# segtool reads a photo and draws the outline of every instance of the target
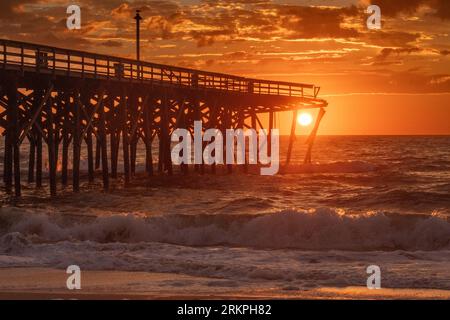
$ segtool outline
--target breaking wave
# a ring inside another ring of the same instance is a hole
[[[19,250],[33,243],[51,243],[63,241],[79,242],[88,241],[99,243],[163,243],[187,246],[217,246],[248,247],[266,249],[340,250],[358,251],[377,250],[383,251],[398,250],[425,250],[425,251],[450,249],[450,224],[447,218],[438,214],[428,215],[405,215],[374,212],[363,214],[347,214],[338,210],[326,208],[320,208],[305,211],[295,210],[286,210],[275,213],[254,215],[246,214],[188,215],[172,215],[145,217],[130,215],[124,215],[93,218],[89,220],[57,217],[40,214],[30,214],[18,213],[18,208],[11,211],[1,210],[0,219],[0,251],[5,252]]]

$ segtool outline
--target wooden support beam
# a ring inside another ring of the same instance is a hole
[[[106,192],[109,188],[109,179],[108,164],[107,143],[107,139],[105,123],[106,123],[106,118],[104,110],[104,106],[100,106],[102,107],[98,110],[99,118],[99,138],[96,143],[100,143],[101,151],[101,163],[102,167],[103,187]]]
[[[30,137],[29,139],[29,143],[28,168],[28,183],[33,183],[35,180],[35,175],[34,171],[35,167],[36,147],[36,145],[34,137]]]
[[[162,115],[161,119],[162,123],[162,138],[163,144],[162,149],[164,170],[170,175],[174,174],[173,173],[170,145],[171,144],[169,128],[169,123],[170,119],[169,116],[170,100],[166,91],[163,97],[161,106],[162,110]]]
[[[159,126],[158,130],[156,130],[158,137],[158,145],[159,143],[158,150],[158,173],[162,174],[164,170],[164,141],[163,137],[164,131],[164,127],[163,123],[164,119],[163,111],[164,107],[163,106],[165,103],[165,98],[161,97],[159,101],[160,101],[159,106]]]
[[[135,176],[136,171],[137,153],[137,147],[138,139],[134,138],[135,139],[131,139],[130,144],[130,174],[131,176]]]
[[[130,180],[130,164],[129,147],[129,143],[128,122],[127,97],[125,88],[122,93],[120,104],[121,119],[122,137],[123,156],[124,172],[124,178],[125,184],[128,184]]]
[[[239,108],[238,115],[238,128],[242,129],[243,131],[245,128],[245,120],[246,118],[244,110],[240,109]],[[243,166],[243,171],[244,173],[248,173],[248,161],[247,149],[249,148],[246,148],[244,158],[245,156],[245,163]]]
[[[159,148],[158,171],[162,173],[169,169],[168,164],[167,157],[168,155],[166,151],[167,150],[169,125],[169,103],[170,103],[167,92],[164,92],[161,98],[160,107],[159,135]]]
[[[69,156],[70,134],[71,130],[70,129],[71,126],[70,121],[70,113],[72,108],[72,104],[70,100],[71,98],[69,94],[65,92],[64,97],[65,102],[63,108],[63,119],[64,117],[63,123],[62,136],[63,134],[62,141],[62,162],[61,181],[63,186],[66,186],[68,182],[68,168]]]
[[[36,131],[36,187],[41,189],[42,185],[42,181],[43,161],[43,155],[42,142],[43,138],[42,131]],[[37,121],[41,124],[42,124],[42,118],[40,115]]]
[[[95,170],[97,170],[100,168],[101,160],[101,141],[100,137],[98,137],[96,138],[95,149]],[[99,112],[100,114],[100,111]]]
[[[93,121],[95,117],[95,114],[97,114],[98,109],[103,106],[104,92],[104,90],[102,90],[99,96],[100,96],[99,99],[92,112],[88,112],[86,107],[91,105],[89,96],[83,97],[83,102],[84,103],[80,104],[81,110],[85,117],[87,122],[87,124],[84,128],[81,134],[81,139],[83,139],[86,133],[91,129],[91,133],[95,133],[95,132],[92,128]]]
[[[293,144],[296,139],[296,126],[297,122],[298,110],[294,110],[293,112],[293,116],[292,120],[290,137],[289,142],[286,159],[286,163],[285,161],[286,166],[289,165],[291,157]]]
[[[153,164],[152,147],[153,137],[152,139],[153,123],[153,110],[151,104],[147,102],[150,99],[145,99],[142,105],[143,111],[143,115],[144,137],[145,135],[144,142],[146,150],[146,171],[149,177],[153,175]]]
[[[28,134],[33,125],[41,114],[41,112],[43,107],[47,102],[52,92],[54,87],[53,84],[49,84],[48,88],[45,92],[44,98],[40,100],[39,105],[33,110],[34,112],[29,123],[28,123],[19,139],[20,143],[22,143],[25,138]]]
[[[16,102],[12,112],[13,116],[12,121],[14,125],[14,148],[13,146],[14,153],[13,157],[14,169],[14,189],[16,198],[21,196],[21,183],[20,160],[20,144],[18,140],[19,136],[20,125],[18,117],[18,109],[19,107]],[[12,100],[11,102],[13,105],[14,103]]]
[[[54,123],[53,108],[53,98],[49,96],[48,102],[46,105],[46,111],[47,143],[48,154],[49,170],[49,176],[50,192],[51,196],[56,196],[57,192],[56,179],[56,166],[57,166],[56,162],[55,137]]]
[[[13,177],[13,143],[14,139],[13,135],[14,129],[12,119],[12,108],[9,104],[7,107],[7,124],[5,136],[5,140],[4,163],[4,171],[3,176],[5,187],[6,193],[12,193]]]
[[[87,130],[85,139],[87,152],[88,170],[88,179],[89,183],[93,183],[95,179],[94,162],[93,139],[92,138],[92,130],[91,128]]]
[[[36,154],[36,143],[35,130],[31,129],[28,135],[27,135],[29,143],[28,165],[28,183],[30,184],[34,182],[35,180],[35,176]],[[35,111],[36,105],[35,101],[34,92],[32,94],[33,98],[31,110],[31,112]]]
[[[162,121],[160,121],[160,125],[158,139],[158,173],[163,173],[164,165],[163,166],[164,158],[164,151],[163,133],[162,134],[163,128]]]
[[[6,92],[8,99],[8,104],[7,108],[8,114],[7,118],[8,124],[6,133],[5,154],[5,186],[7,192],[12,192],[12,187],[13,177],[14,175],[14,190],[15,196],[20,197],[21,195],[20,166],[19,135],[18,137],[19,129],[19,123],[18,114],[19,112],[17,86],[17,79],[15,75],[12,75],[8,80],[9,82],[6,88]]]
[[[72,141],[73,145],[73,167],[72,172],[73,176],[72,180],[73,190],[75,192],[80,192],[80,167],[81,145],[81,114],[80,116],[81,110],[81,104],[79,91],[77,90],[74,97],[75,101],[73,113]]]
[[[321,108],[319,112],[318,116],[316,120],[315,125],[306,143],[308,144],[308,148],[305,156],[304,163],[306,164],[310,164],[311,160],[312,148],[315,141],[320,123],[322,119],[326,112],[324,108]]]
[[[194,119],[192,120],[197,121],[201,121],[202,123],[202,115],[200,103],[198,97],[196,96],[198,95],[194,96],[191,105],[193,109]],[[194,167],[195,172],[200,172],[198,171],[203,170],[204,172],[203,157],[203,142],[202,145],[202,155],[201,159],[200,159],[202,163],[200,164],[195,164]],[[203,122],[202,125],[203,127]]]
[[[5,189],[7,189],[6,182],[7,184],[7,179],[8,169],[7,164],[8,166],[8,155],[6,147],[7,143],[7,138],[6,131],[4,135],[4,146],[3,165],[3,181],[5,185]],[[6,123],[5,126],[5,131],[7,130],[8,128]],[[8,192],[10,192],[10,190],[5,190]]]
[[[260,129],[260,130],[264,129],[264,127],[257,114],[255,112],[255,117]],[[256,130],[256,127],[255,128]]]
[[[100,168],[101,162],[101,139],[103,139],[99,136],[100,134],[96,136],[95,151],[95,167],[94,165],[95,170],[98,170]],[[100,112],[104,113],[104,107],[103,105],[98,107],[97,113],[99,116],[100,118]],[[104,98],[102,97],[98,99],[102,99],[102,103],[104,104],[103,100]],[[106,128],[105,130],[105,140],[106,138]],[[103,92],[102,92],[103,94],[105,93]],[[104,121],[106,121],[105,118]]]
[[[88,179],[90,183],[94,182],[95,177],[94,160],[93,141],[92,136],[94,132],[93,127],[93,123],[95,116],[99,108],[103,106],[104,90],[99,94],[99,99],[92,111],[91,98],[89,93],[85,92],[84,91],[82,99],[83,105],[82,109],[86,119],[87,123],[81,134],[81,139],[85,139],[87,151],[88,171]]]
[[[272,130],[274,127],[274,112],[269,112],[269,123],[268,140],[268,155],[271,156],[272,154]]]
[[[257,118],[256,113],[252,112],[251,115],[251,128],[255,130],[257,130]]]
[[[136,172],[137,150],[137,145],[139,140],[139,136],[137,132],[138,130],[139,121],[141,117],[142,109],[139,105],[139,96],[134,92],[130,97],[130,104],[129,108],[131,117],[132,125],[130,136],[130,173],[133,177]]]
[[[232,109],[230,108],[228,108],[224,110],[225,112],[225,118],[224,135],[223,133],[224,139],[224,151],[225,149],[224,156],[224,162],[226,165],[228,174],[232,174],[233,170],[233,165],[231,164],[226,164],[226,156],[227,158],[226,151],[226,129],[231,129],[232,127]],[[234,157],[234,153],[232,156]]]
[[[220,113],[220,107],[218,107],[217,102],[216,100],[210,107],[211,108],[209,116],[211,116],[210,117],[208,124],[208,129],[215,128],[218,122],[218,118]],[[216,165],[214,162],[211,166],[211,172],[212,174],[216,174]],[[205,145],[203,148],[204,151],[205,147]]]
[[[257,130],[257,120],[258,122],[257,116],[255,112],[251,112],[250,115],[251,122],[250,127],[247,128],[250,129]],[[244,167],[245,173],[248,173],[248,163],[247,161],[245,168]]]
[[[186,102],[184,98],[179,106],[179,108],[178,113],[174,127],[174,131],[178,128],[187,129],[186,118],[185,109],[186,111],[185,104]],[[189,169],[188,164],[184,163],[183,162],[180,166],[181,172],[185,175],[189,174]],[[184,158],[184,153],[185,151],[183,149],[183,155],[182,155]],[[188,155],[189,158],[192,155]]]
[[[56,177],[58,169],[59,161],[60,157],[59,156],[60,144],[62,140],[62,134],[61,132],[63,124],[62,122],[63,120],[63,92],[59,91],[56,98],[56,104],[54,104],[55,110],[56,108],[56,112],[54,115],[54,133],[55,155],[55,177]]]
[[[108,103],[110,111],[108,112],[109,118],[110,143],[111,163],[111,176],[114,180],[117,178],[118,158],[118,151],[119,147],[120,137],[117,132],[117,109],[115,105],[115,97],[111,93],[108,99]]]

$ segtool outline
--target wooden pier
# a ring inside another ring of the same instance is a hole
[[[263,128],[259,115],[265,113],[269,114],[269,130],[274,126],[274,113],[288,111],[295,113],[288,155],[288,162],[294,136],[297,110],[308,108],[320,108],[319,118],[309,140],[310,144],[305,161],[309,161],[312,144],[327,103],[318,97],[319,87],[307,84],[260,80],[203,71],[46,46],[0,39],[0,131],[5,138],[3,183],[6,191],[21,196],[20,146],[26,138],[29,142],[27,182],[42,188],[43,176],[43,144],[47,144],[48,160],[48,176],[51,196],[57,194],[57,182],[67,185],[71,181],[74,192],[78,192],[80,188],[80,156],[82,147],[87,148],[88,180],[94,181],[96,169],[101,170],[104,189],[109,189],[109,180],[118,178],[119,151],[121,150],[125,183],[129,182],[136,170],[136,155],[138,142],[142,139],[146,152],[146,171],[150,177],[153,173],[152,146],[154,140],[159,142],[157,166],[159,173],[173,174],[170,149],[170,135],[176,128],[185,128],[193,132],[194,121],[202,120],[203,129],[216,128],[223,131],[229,128]],[[61,157],[61,171],[57,171],[57,160]],[[68,178],[70,162],[72,177]],[[181,170],[186,173],[187,167],[182,165]]]

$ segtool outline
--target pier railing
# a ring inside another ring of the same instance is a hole
[[[196,90],[219,90],[228,92],[249,93],[261,95],[273,95],[294,97],[317,98],[320,88],[310,84],[295,83],[276,81],[262,80],[172,66],[85,52],[81,51],[64,49],[9,40],[0,40],[0,68],[51,74],[58,75],[65,75],[71,77],[76,77],[147,83],[166,86],[184,87]]]

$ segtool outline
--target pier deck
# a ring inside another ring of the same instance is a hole
[[[56,194],[56,184],[59,179],[64,186],[68,183],[68,163],[72,163],[72,186],[76,193],[80,187],[80,155],[82,146],[87,147],[89,180],[93,182],[95,170],[101,168],[104,188],[108,190],[110,178],[117,178],[119,151],[122,147],[125,183],[129,182],[135,172],[137,143],[142,140],[146,147],[146,170],[149,175],[153,175],[152,143],[156,138],[159,142],[158,171],[173,174],[170,153],[170,135],[176,128],[183,128],[193,131],[194,121],[202,121],[203,129],[214,128],[222,130],[229,128],[262,128],[258,114],[269,113],[269,130],[273,128],[275,112],[294,111],[294,120],[298,109],[321,108],[321,113],[312,134],[313,138],[328,102],[318,98],[319,87],[309,84],[262,80],[133,60],[117,57],[0,39],[0,130],[5,137],[5,148],[3,180],[6,190],[20,197],[21,191],[20,162],[20,146],[26,138],[29,142],[28,183],[35,183],[37,188],[42,186],[43,154],[43,142],[47,145],[49,164],[49,182],[51,196]],[[62,158],[61,177],[57,177],[57,161]],[[72,148],[72,159],[69,159],[69,148]]]

